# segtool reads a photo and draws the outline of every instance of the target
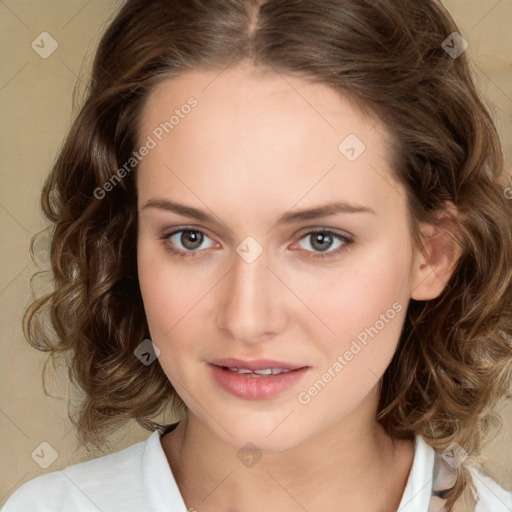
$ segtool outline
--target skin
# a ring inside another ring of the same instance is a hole
[[[397,510],[414,457],[412,441],[392,440],[375,420],[379,391],[378,383],[395,352],[409,300],[430,300],[440,294],[461,251],[451,239],[449,223],[443,230],[424,225],[425,251],[414,248],[407,223],[405,194],[391,176],[385,126],[362,114],[353,103],[322,84],[258,71],[246,65],[218,72],[193,71],[159,84],[148,97],[139,131],[141,143],[192,95],[199,104],[143,158],[137,170],[139,225],[137,254],[140,284],[152,340],[160,351],[158,361],[189,410],[176,430],[162,437],[162,445],[186,504],[200,511],[312,511],[337,509],[374,511]],[[234,397],[218,387],[211,378],[205,361],[226,357],[246,359],[270,358],[312,367],[298,385],[274,398],[255,401]],[[396,302],[403,307],[308,404],[299,403],[297,393],[307,390],[350,346],[357,335],[374,324]],[[376,213],[342,213],[287,225],[275,224],[279,216],[285,212],[318,206],[333,200],[372,208]],[[145,205],[150,199],[169,199],[200,209],[215,217],[213,224]],[[335,238],[323,253],[310,231],[329,228],[356,241],[342,253],[333,254],[344,242]],[[348,134],[356,134],[367,148],[355,161],[349,161],[337,148]],[[254,238],[264,251],[249,265],[235,250],[248,235]],[[162,241],[162,236],[180,228],[193,228],[207,233],[201,245],[184,244],[180,233]],[[253,442],[262,457],[250,468],[237,457],[238,449]],[[180,259],[168,251],[169,247],[194,255]],[[313,256],[328,253],[333,257],[321,259]]]

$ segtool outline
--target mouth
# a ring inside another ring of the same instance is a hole
[[[233,358],[227,358],[223,359],[217,359],[209,362],[210,364],[235,371],[247,370],[253,372],[263,371],[267,373],[259,373],[262,375],[270,375],[269,370],[275,370],[283,373],[307,367],[307,365],[296,364],[274,360],[264,359],[249,361]]]
[[[271,360],[244,361],[236,359],[223,359],[208,362],[214,382],[225,391],[237,397],[252,400],[268,399],[276,396],[293,387],[311,367]]]
[[[246,375],[247,377],[258,378],[263,378],[271,376],[290,372],[295,370],[284,369],[280,368],[272,368],[257,370],[252,370],[243,368],[229,367],[219,366],[224,370],[237,373],[240,375]]]

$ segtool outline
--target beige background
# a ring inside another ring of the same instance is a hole
[[[0,0],[2,63],[0,74],[0,107],[4,117],[0,139],[2,147],[0,205],[1,252],[0,311],[2,329],[1,348],[1,373],[0,428],[2,439],[1,458],[0,507],[16,487],[40,474],[57,470],[85,459],[85,454],[75,450],[74,434],[67,413],[66,399],[70,392],[64,372],[46,382],[51,397],[44,396],[41,372],[47,356],[33,349],[25,342],[21,328],[22,313],[30,298],[30,276],[47,264],[45,241],[43,236],[37,255],[38,266],[32,262],[27,248],[31,237],[46,226],[39,208],[40,188],[76,110],[71,103],[76,82],[82,92],[91,57],[100,35],[120,3],[112,0]],[[502,134],[508,166],[512,160],[512,0],[449,0],[445,3],[461,27],[461,34],[469,43],[468,52],[473,59],[476,75]],[[512,482],[512,404],[503,410],[507,428],[489,446],[486,453],[492,461],[509,469],[503,476],[507,486]],[[135,424],[127,426],[112,443],[112,452],[149,437],[149,433]],[[42,32],[48,32],[58,43],[58,49],[46,59],[41,58],[30,45]],[[58,457],[47,469],[40,467],[30,455],[44,442],[49,443]],[[34,286],[37,292],[45,288],[43,279],[35,279]]]

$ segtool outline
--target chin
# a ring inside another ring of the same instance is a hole
[[[299,426],[291,422],[291,418],[283,420],[287,414],[280,414],[280,419],[276,421],[273,416],[271,419],[261,417],[260,421],[252,415],[244,420],[237,419],[223,424],[229,433],[226,432],[223,428],[216,424],[210,426],[218,438],[238,451],[250,443],[256,447],[258,451],[265,452],[280,452],[293,448],[303,442],[307,436],[303,426]]]

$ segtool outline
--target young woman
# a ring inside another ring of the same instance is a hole
[[[128,0],[106,31],[95,58],[89,95],[69,135],[42,194],[44,211],[55,227],[51,254],[56,290],[32,304],[25,319],[26,336],[35,347],[73,355],[69,373],[86,396],[75,424],[81,445],[103,447],[107,433],[131,418],[154,433],[143,443],[35,478],[18,488],[2,511],[181,511],[398,511],[469,510],[494,512],[512,510],[512,493],[490,477],[478,456],[496,418],[495,406],[507,393],[512,373],[512,208],[497,130],[475,88],[457,26],[438,0]],[[35,321],[48,306],[57,341]],[[180,421],[163,425],[153,419],[169,405]]]

